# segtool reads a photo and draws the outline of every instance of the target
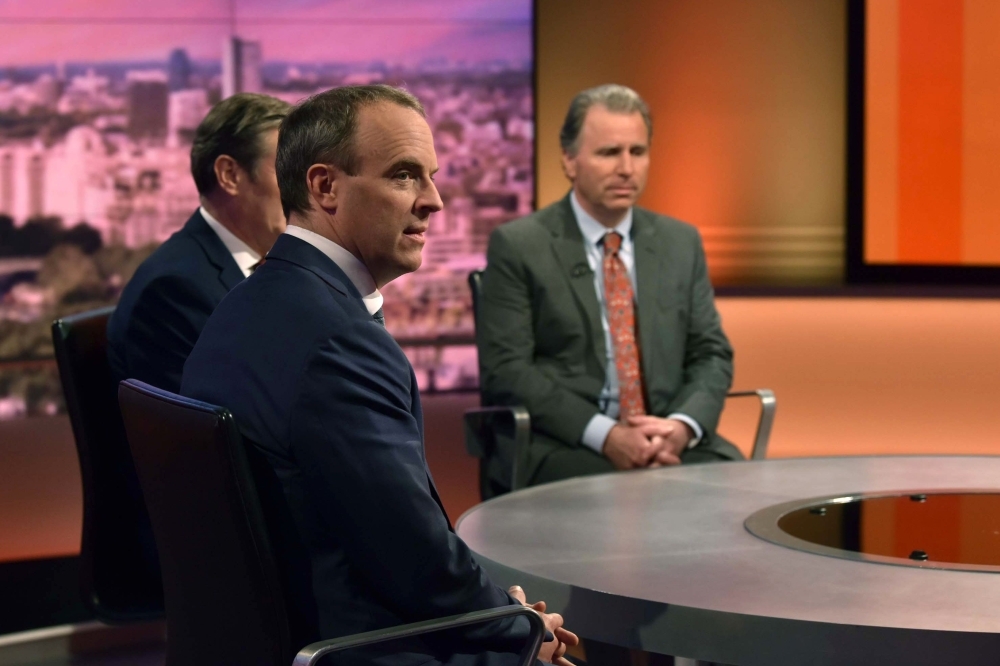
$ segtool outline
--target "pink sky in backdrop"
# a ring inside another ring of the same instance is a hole
[[[223,40],[234,23],[238,36],[261,41],[265,59],[310,62],[364,62],[381,59],[389,63],[417,62],[429,58],[475,61],[504,60],[521,63],[531,58],[531,1],[527,0],[380,0],[372,2],[343,0],[234,0],[232,15],[229,0],[179,0],[154,6],[135,0],[0,0],[0,67],[51,63],[57,61],[165,60],[171,48],[185,47],[193,58],[219,59]]]

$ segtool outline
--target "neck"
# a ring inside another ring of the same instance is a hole
[[[271,246],[265,247],[246,225],[243,217],[230,202],[208,197],[202,195],[200,202],[210,215],[235,236],[262,256],[266,255]]]
[[[607,228],[612,229],[622,222],[625,218],[629,209],[609,209],[599,206],[593,204],[582,197],[574,190],[574,197],[581,208],[603,226]]]
[[[332,242],[347,251],[363,264],[371,277],[377,289],[381,290],[383,286],[399,275],[384,276],[370,266],[361,255],[356,244],[350,238],[339,226],[335,218],[322,210],[313,210],[306,213],[292,212],[288,219],[288,225],[302,228],[312,232]]]

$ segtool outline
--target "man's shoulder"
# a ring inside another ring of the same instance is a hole
[[[640,219],[648,223],[653,225],[658,229],[664,229],[690,235],[698,235],[698,228],[692,224],[669,215],[662,214],[651,210],[635,206],[633,210],[634,219]]]
[[[126,286],[123,294],[140,291],[151,283],[163,278],[173,278],[198,284],[205,284],[206,276],[218,272],[210,261],[201,245],[187,229],[184,228],[176,232],[165,241],[148,257],[140,264],[132,278]]]
[[[528,215],[500,225],[493,231],[493,235],[502,237],[509,242],[517,244],[535,244],[546,241],[565,223],[566,215],[566,204],[564,200],[560,200]]]

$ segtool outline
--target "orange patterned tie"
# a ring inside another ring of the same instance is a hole
[[[619,400],[620,408],[620,420],[625,421],[628,417],[646,414],[642,385],[640,352],[636,338],[635,314],[632,285],[627,269],[618,254],[623,238],[616,232],[609,232],[603,238],[604,252],[603,267],[605,299],[620,390]]]

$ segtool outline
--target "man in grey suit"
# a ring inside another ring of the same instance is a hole
[[[674,464],[741,459],[739,451],[715,432],[726,393],[731,385],[733,351],[721,327],[699,234],[693,226],[634,206],[646,186],[652,125],[647,105],[631,88],[607,85],[580,92],[571,104],[560,135],[563,168],[573,188],[565,198],[533,214],[497,228],[490,237],[477,329],[482,386],[487,405],[526,405],[531,417],[532,438],[515,462],[521,479],[532,485],[582,475]],[[511,464],[500,456],[487,462],[488,496],[504,491]]]

